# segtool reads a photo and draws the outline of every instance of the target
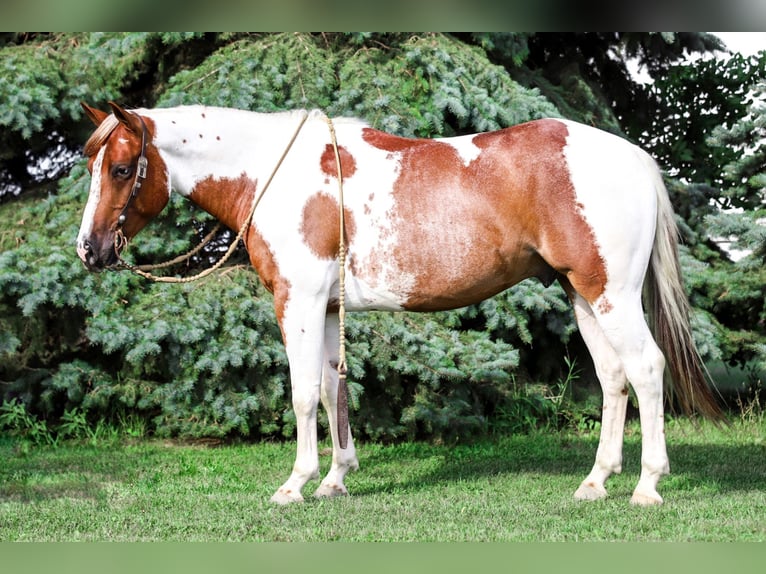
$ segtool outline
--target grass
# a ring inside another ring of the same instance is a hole
[[[634,508],[628,502],[639,473],[640,435],[635,422],[627,427],[623,474],[610,478],[608,499],[592,503],[576,503],[571,495],[592,464],[598,440],[596,433],[536,433],[463,446],[439,446],[417,443],[394,445],[366,444],[358,446],[361,469],[346,478],[352,497],[319,501],[308,496],[319,483],[315,480],[306,486],[307,503],[278,508],[267,501],[289,472],[294,456],[293,442],[211,447],[152,441],[75,444],[23,449],[11,439],[0,439],[0,541],[571,541],[766,541],[766,427],[762,416],[736,422],[732,428],[718,429],[703,422],[698,428],[683,420],[668,422],[667,434],[672,473],[659,484],[666,504],[655,508]],[[321,457],[323,472],[329,465],[329,456]]]

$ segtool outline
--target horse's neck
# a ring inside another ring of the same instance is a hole
[[[189,199],[232,229],[237,229],[249,213],[258,186],[264,184],[305,115],[303,111],[272,114],[264,114],[230,109],[199,107],[198,106],[155,111],[150,117],[158,127],[155,142],[167,166],[172,189]]]
[[[289,112],[273,114],[257,113],[231,109],[192,106],[171,109],[153,110],[150,115],[157,125],[156,143],[166,163],[174,190],[188,197],[200,181],[209,178],[239,178],[244,172],[254,179],[263,179],[265,171],[276,162],[279,155],[306,112]]]

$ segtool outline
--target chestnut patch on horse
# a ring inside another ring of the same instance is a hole
[[[522,213],[524,219],[535,218],[539,232],[535,239],[536,249],[549,265],[568,278],[574,287],[589,303],[593,303],[603,294],[608,279],[605,262],[600,252],[595,233],[583,215],[583,206],[578,201],[570,175],[564,151],[567,144],[568,130],[565,124],[555,120],[539,120],[490,134],[479,134],[473,138],[474,145],[488,151],[499,145],[504,161],[512,161],[514,172],[510,177],[519,183],[513,193],[529,197],[529,203]],[[612,306],[606,301],[602,301],[598,310],[608,312]]]
[[[407,138],[396,136],[371,128],[363,128],[362,133],[363,139],[369,144],[379,149],[391,152],[401,152],[407,150],[411,150],[420,146],[426,146],[439,143],[432,140]]]
[[[250,213],[257,189],[258,182],[243,173],[238,177],[232,178],[207,176],[196,184],[189,198],[192,202],[213,215],[232,230],[238,230]],[[267,290],[273,293],[276,316],[281,329],[291,283],[281,274],[271,247],[253,224],[243,238],[252,264],[258,272],[261,281]]]
[[[239,177],[233,178],[209,176],[197,182],[189,197],[192,202],[207,212],[212,214],[226,226],[235,231],[239,229],[245,217],[249,215],[257,188],[257,181],[251,179],[243,172]]]
[[[304,242],[319,259],[333,259],[338,256],[340,239],[339,226],[339,211],[340,207],[336,199],[327,193],[319,192],[309,198],[303,208],[300,229]],[[349,210],[344,208],[345,236],[346,247],[352,241],[356,230],[355,222],[352,214]]]
[[[611,303],[608,299],[604,297],[597,305],[597,310],[602,314],[609,313],[613,309],[613,305]]]
[[[117,178],[112,175],[110,166],[122,164],[134,166],[141,151],[141,133],[138,128],[129,128],[111,116],[107,116],[85,144],[84,152],[88,157],[88,168],[92,171],[97,153],[102,146],[106,146],[101,176],[103,184],[101,190],[103,198],[98,207],[94,219],[103,222],[110,228],[118,214],[114,205],[125,205],[130,201],[127,219],[122,229],[125,237],[132,238],[154,217],[164,208],[169,199],[168,193],[152,193],[140,190],[133,200],[129,200],[134,180],[134,175],[126,179]],[[168,186],[164,162],[155,146],[147,145],[145,151],[148,162],[145,180],[142,187],[149,190],[155,189],[167,190]],[[149,118],[143,118],[150,142],[156,129],[154,121]]]
[[[331,177],[337,178],[338,174],[337,165],[334,148],[331,144],[327,144],[320,158],[320,166],[323,173]],[[343,146],[338,146],[338,153],[341,165],[341,173],[344,180],[353,176],[356,171],[356,161],[351,153]]]
[[[251,263],[258,273],[260,279],[265,288],[274,295],[274,301],[275,315],[284,340],[283,320],[291,286],[290,281],[281,274],[271,247],[255,227],[251,226],[250,230],[245,235],[245,241]]]
[[[392,254],[399,268],[418,270],[405,308],[421,310],[445,309],[471,304],[493,295],[526,278],[535,276],[549,281],[553,270],[567,277],[575,288],[591,303],[603,293],[607,280],[605,263],[599,252],[594,233],[579,208],[564,154],[568,132],[564,124],[555,120],[541,120],[495,132],[475,135],[471,142],[482,151],[466,166],[456,147],[446,142],[400,138],[371,129],[363,130],[363,139],[376,148],[398,154],[400,169],[394,190],[395,204],[391,214],[399,238]]]

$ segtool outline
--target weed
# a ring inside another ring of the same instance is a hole
[[[92,439],[93,432],[87,419],[86,413],[77,408],[71,411],[65,411],[61,419],[61,422],[58,428],[58,434],[63,438],[79,438],[86,436]]]
[[[145,438],[148,434],[147,424],[145,420],[136,414],[132,413],[126,414],[121,412],[118,416],[118,426],[123,435],[131,439],[140,439]]]
[[[739,409],[739,415],[742,422],[747,423],[762,424],[764,419],[764,407],[761,402],[761,397],[763,392],[762,383],[759,379],[750,381],[745,397],[738,395],[736,402]]]
[[[53,425],[48,421],[40,419],[29,412],[20,400],[4,401],[0,409],[0,431],[7,431],[9,435],[19,439],[18,449],[22,452],[28,452],[33,447],[58,447],[62,440],[84,442],[93,446],[114,444],[124,436],[133,439],[145,438],[146,434],[146,424],[136,415],[120,415],[118,425],[109,424],[103,418],[91,423],[86,412],[79,408],[65,411],[57,425]]]
[[[588,402],[582,404],[574,400],[573,389],[574,384],[580,377],[581,372],[575,360],[567,356],[563,358],[566,366],[566,374],[552,385],[542,384],[519,384],[514,380],[511,390],[504,403],[498,406],[492,418],[490,425],[491,432],[495,435],[526,433],[541,429],[552,430],[571,430],[579,432],[588,432],[600,429],[600,411]]]
[[[58,442],[58,436],[48,428],[47,423],[30,414],[22,402],[16,400],[9,402],[5,400],[0,408],[0,429],[8,430],[11,435],[20,438],[22,442],[22,450],[27,451],[30,445],[38,446],[43,445],[56,446]]]

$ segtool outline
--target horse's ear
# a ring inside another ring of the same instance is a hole
[[[86,114],[95,125],[99,126],[102,122],[109,114],[106,112],[91,107],[84,102],[81,102],[81,106]]]
[[[142,126],[141,121],[138,116],[134,113],[126,110],[114,102],[110,101],[108,103],[111,108],[113,113],[120,123],[124,124],[128,129],[135,133],[140,135],[142,132]]]

